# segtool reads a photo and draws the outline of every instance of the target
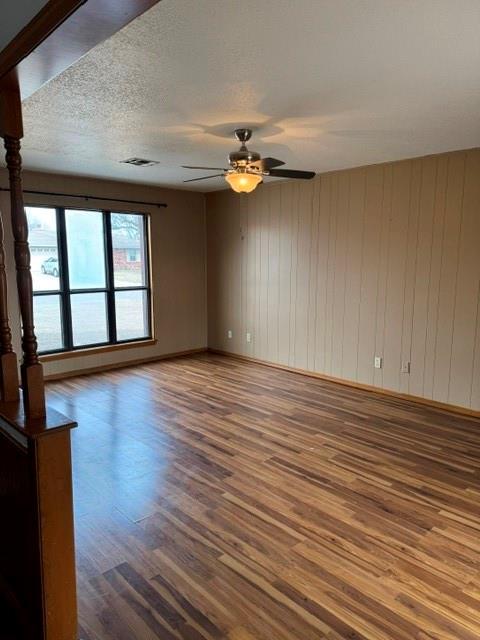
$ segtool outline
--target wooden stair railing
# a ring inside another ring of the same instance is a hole
[[[10,202],[18,296],[22,325],[21,393],[19,387],[17,358],[13,350],[7,303],[7,284],[2,220],[0,220],[0,528],[0,603],[8,603],[20,627],[18,640],[77,640],[76,576],[75,571],[70,432],[76,424],[46,406],[42,365],[38,357],[33,314],[33,293],[27,223],[22,193],[20,143],[23,133],[20,94],[16,75],[10,75],[0,80],[0,136],[4,141],[11,196]]]

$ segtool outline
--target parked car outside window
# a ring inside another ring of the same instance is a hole
[[[59,272],[58,259],[55,257],[50,257],[41,264],[41,270],[42,274],[48,274],[57,277],[59,276]]]

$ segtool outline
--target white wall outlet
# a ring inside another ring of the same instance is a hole
[[[410,362],[408,361],[403,361],[401,367],[401,373],[404,373],[409,374],[410,372]]]
[[[250,332],[246,332],[246,341],[247,343],[251,343],[252,339],[251,333]]]
[[[232,339],[233,337],[233,332],[230,328],[227,332],[227,335],[228,339]]]
[[[383,358],[379,356],[375,356],[374,359],[374,367],[378,369],[381,369],[383,365]]]

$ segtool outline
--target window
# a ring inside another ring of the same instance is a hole
[[[151,338],[151,301],[148,252],[148,220],[145,214],[42,207],[26,207],[29,230],[34,301],[35,324],[40,353],[52,353],[110,344],[118,344]]]

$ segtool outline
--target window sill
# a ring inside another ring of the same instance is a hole
[[[41,363],[45,363],[54,361],[79,357],[106,353],[111,352],[122,351],[128,349],[153,346],[157,343],[157,339],[146,339],[148,340],[143,340],[113,345],[106,345],[102,346],[50,354],[41,355],[39,358]]]

